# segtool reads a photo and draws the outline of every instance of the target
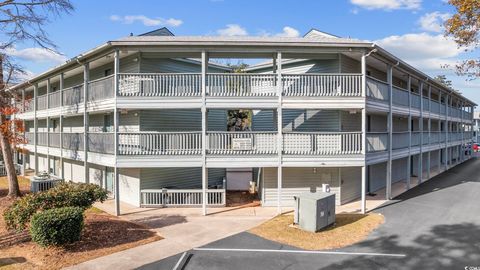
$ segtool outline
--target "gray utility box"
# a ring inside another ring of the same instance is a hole
[[[298,224],[301,229],[312,232],[317,232],[323,228],[327,227],[335,222],[335,193],[317,192],[309,192],[307,193],[303,193],[298,196],[295,196],[295,204],[294,223]]]

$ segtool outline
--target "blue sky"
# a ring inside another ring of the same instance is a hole
[[[480,80],[467,82],[450,71],[439,67],[444,64],[453,64],[460,59],[470,56],[457,48],[454,42],[443,37],[440,23],[454,10],[443,0],[296,0],[153,0],[78,0],[72,2],[76,8],[72,14],[53,19],[46,29],[52,39],[59,47],[64,56],[54,55],[31,48],[31,44],[18,44],[14,52],[26,69],[35,74],[59,64],[66,59],[106,42],[132,33],[138,34],[166,26],[176,35],[280,35],[289,36],[302,35],[313,27],[336,35],[374,41],[429,75],[446,74],[454,83],[455,88],[459,89],[469,98],[480,104]]]

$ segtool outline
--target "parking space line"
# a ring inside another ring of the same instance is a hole
[[[173,269],[171,270],[178,270],[178,268],[185,257],[187,253],[188,252],[184,252],[180,258],[177,262]]]
[[[321,251],[299,250],[284,250],[262,249],[239,249],[217,248],[193,248],[193,250],[198,251],[207,251],[230,252],[258,252],[281,253],[287,253],[308,254],[312,254],[335,255],[341,255],[364,256],[374,256],[393,257],[397,257],[401,258],[407,256],[404,254],[400,254],[378,253],[372,253],[354,252],[332,251]]]

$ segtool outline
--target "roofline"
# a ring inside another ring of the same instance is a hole
[[[397,64],[395,62],[404,67],[404,70],[409,70],[414,72],[412,73],[417,73],[421,75],[416,77],[419,77],[424,76],[423,80],[428,82],[431,84],[436,86],[449,93],[466,100],[474,106],[478,106],[478,104],[477,104],[460,93],[444,85],[428,75],[407,63],[391,53],[376,44],[375,43],[372,47],[376,49],[382,54],[384,54],[382,56],[389,58],[394,63],[391,64]]]
[[[306,32],[303,36],[304,37],[306,37],[310,32],[314,31],[321,32],[321,33],[329,35],[333,37],[341,38],[340,36],[332,34],[331,33],[319,30],[317,29],[319,28],[310,28],[310,30]]]
[[[410,65],[374,43],[368,42],[323,42],[312,42],[312,40],[307,40],[303,42],[297,40],[293,41],[268,41],[268,39],[255,41],[241,40],[223,40],[219,41],[205,40],[192,41],[184,40],[141,41],[109,41],[88,51],[68,60],[64,63],[56,67],[50,69],[24,82],[7,89],[9,92],[32,84],[31,82],[40,80],[69,67],[74,66],[86,59],[100,55],[106,51],[115,48],[119,48],[127,46],[156,46],[160,47],[181,46],[190,46],[203,48],[208,47],[226,46],[237,47],[243,47],[247,46],[254,47],[271,47],[280,51],[282,46],[296,48],[300,47],[319,48],[330,47],[353,48],[378,49],[377,53],[394,64],[398,63],[406,69],[421,75],[415,77],[424,77],[424,80],[429,82],[446,91],[451,94],[458,96],[470,102],[473,106],[477,106],[477,104],[454,90],[447,87],[436,81],[426,74]]]

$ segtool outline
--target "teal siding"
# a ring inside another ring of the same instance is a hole
[[[340,111],[330,110],[294,110],[288,109],[283,111],[283,131],[286,132],[296,131],[300,132],[329,131],[340,131]]]
[[[361,131],[361,116],[362,116],[361,112],[358,112],[354,114],[345,111],[341,111],[341,130],[346,132],[350,132]]]
[[[210,131],[227,131],[227,111],[222,109],[212,109],[208,110],[208,117],[207,130]]]
[[[140,189],[158,189],[162,188],[183,189],[198,189],[202,187],[201,176],[201,168],[197,167],[187,167],[183,168],[149,168],[141,169],[140,176]],[[225,176],[225,169],[219,168],[210,168],[208,171],[208,180],[209,186],[218,185],[223,183],[223,179]]]
[[[272,110],[255,110],[253,111],[252,122],[252,131],[276,131],[277,129],[277,118],[276,111]]]
[[[183,61],[182,59],[178,59],[162,58],[162,56],[157,53],[142,53],[141,55],[140,72],[145,73],[201,73],[201,65],[200,61],[196,60],[191,60]],[[225,72],[224,70],[213,67],[209,67],[207,72]]]
[[[199,110],[191,109],[177,109],[173,110],[144,110],[140,112],[140,131],[174,132],[189,131],[201,131],[201,113]]]

